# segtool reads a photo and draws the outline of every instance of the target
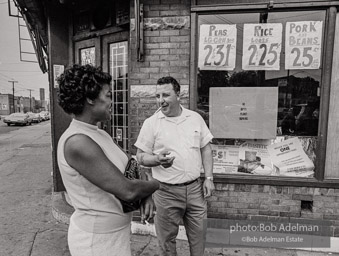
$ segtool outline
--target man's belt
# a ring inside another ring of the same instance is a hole
[[[197,179],[183,183],[175,184],[171,184],[162,182],[163,184],[171,186],[186,186],[191,184],[197,181],[198,181],[199,178],[197,178]]]

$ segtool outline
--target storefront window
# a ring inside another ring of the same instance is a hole
[[[198,22],[199,37],[198,48],[197,86],[198,84],[197,111],[202,115],[215,137],[213,143],[214,165],[214,173],[226,173],[248,175],[262,175],[308,177],[313,177],[316,157],[315,151],[318,133],[322,71],[322,60],[324,47],[325,11],[315,11],[247,13],[199,15]]]
[[[113,107],[112,128],[112,133],[113,137],[122,148],[126,150],[128,149],[128,46],[127,42],[111,43],[110,46],[110,56],[109,63],[110,73],[112,76]]]

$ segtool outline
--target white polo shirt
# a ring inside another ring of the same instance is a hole
[[[186,109],[181,106],[182,112],[179,117],[167,117],[160,111],[147,119],[144,122],[135,145],[138,148],[149,154],[159,154],[162,150],[167,150],[171,152],[171,156],[176,156],[172,166],[168,168],[160,166],[152,167],[152,174],[154,178],[162,182],[173,184],[188,182],[200,177],[200,173],[203,172],[203,167],[200,149],[207,145],[211,141],[213,137],[202,117],[196,112]]]

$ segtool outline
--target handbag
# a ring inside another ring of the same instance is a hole
[[[140,166],[137,161],[133,158],[129,158],[124,174],[124,175],[126,178],[131,180],[136,179],[140,179],[141,176],[140,171],[141,170]],[[128,202],[121,199],[119,199],[122,205],[123,211],[125,213],[126,213],[137,210],[141,207],[141,200],[138,200],[134,202]]]

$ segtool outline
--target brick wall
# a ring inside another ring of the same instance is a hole
[[[134,20],[131,20],[129,73],[130,95],[130,145],[134,144],[144,120],[153,114],[157,108],[154,96],[157,79],[163,76],[171,75],[177,79],[182,86],[181,101],[184,106],[188,108],[189,84],[190,38],[190,0],[144,0],[144,38],[144,44],[145,54],[143,62],[137,62],[136,55]],[[339,190],[335,189],[277,186],[233,184],[216,183],[216,190],[214,194],[208,201],[208,218],[221,218],[237,220],[255,220],[268,221],[287,220],[299,221],[304,220],[322,222],[323,225],[331,227],[333,236],[339,236]],[[302,206],[302,200],[306,205],[313,204],[310,208]],[[136,148],[131,147],[133,154]]]
[[[219,218],[237,220],[274,221],[299,221],[306,220],[309,222],[321,223],[322,225],[331,227],[331,231],[334,236],[339,237],[339,189],[316,188],[308,187],[291,187],[281,186],[259,185],[229,184],[216,183],[216,190],[211,198],[208,199],[208,218]]]
[[[145,119],[153,114],[157,108],[155,98],[155,86],[158,79],[164,76],[172,76],[177,79],[181,86],[181,103],[188,108],[189,69],[190,51],[190,0],[145,0],[140,3],[144,4],[144,62],[137,62],[136,46],[135,39],[134,19],[131,20],[130,47],[130,69],[129,73],[130,95],[130,147],[133,154],[136,150],[132,146],[135,142],[142,124]],[[132,9],[131,13],[135,13]]]

